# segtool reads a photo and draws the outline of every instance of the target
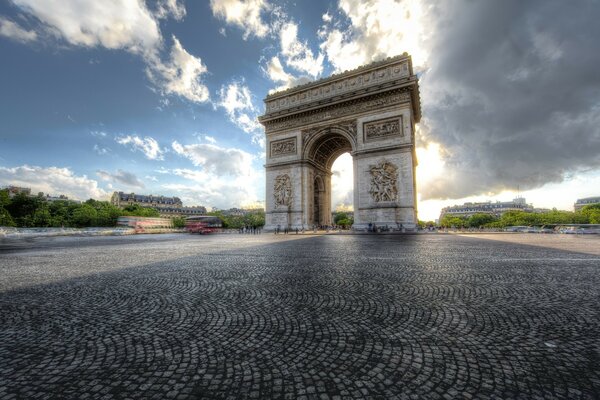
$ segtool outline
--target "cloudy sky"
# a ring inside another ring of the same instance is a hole
[[[115,190],[180,196],[185,204],[224,208],[251,205],[264,200],[264,133],[255,118],[264,111],[262,99],[271,91],[320,78],[389,56],[409,52],[420,78],[423,118],[418,127],[418,183],[420,219],[436,219],[442,206],[477,200],[509,200],[519,193],[537,206],[570,209],[576,198],[600,194],[600,4],[597,0],[489,1],[445,0],[436,1],[350,0],[325,1],[225,0],[197,1],[165,0],[7,0],[0,3],[0,186],[13,184],[81,199],[106,198]],[[351,157],[345,154],[334,164],[334,205],[351,206]]]

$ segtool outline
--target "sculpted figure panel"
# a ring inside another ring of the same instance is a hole
[[[376,165],[370,167],[371,183],[371,188],[369,192],[375,202],[389,202],[396,201],[398,194],[397,183],[398,173],[398,169],[394,164],[384,161]]]
[[[278,175],[275,179],[273,196],[274,194],[275,207],[284,206],[290,206],[291,204],[292,189],[291,188],[291,181],[289,175],[284,174],[282,175]]]
[[[295,154],[297,146],[296,143],[296,137],[271,142],[270,149],[271,157],[284,156],[284,155]]]
[[[386,138],[390,136],[403,136],[402,123],[402,118],[390,118],[383,120],[368,122],[364,123],[363,127],[364,137],[364,142]]]

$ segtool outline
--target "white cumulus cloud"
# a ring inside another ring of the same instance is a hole
[[[159,171],[160,172],[182,178],[190,182],[178,183],[170,183],[163,185],[164,188],[176,192],[186,204],[197,204],[222,208],[238,207],[242,204],[258,201],[261,197],[264,184],[264,174],[262,169],[258,170],[254,167],[252,155],[240,149],[220,147],[212,144],[195,144],[183,145],[175,141],[172,144],[174,152],[190,160],[198,169],[179,168]]]
[[[240,149],[219,147],[213,144],[202,144],[204,143],[183,145],[175,141],[171,144],[173,149],[177,154],[189,159],[195,166],[202,167],[204,172],[220,176],[228,175],[233,176],[247,176],[253,159],[251,154]]]
[[[16,23],[10,20],[0,16],[0,36],[4,36],[23,43],[31,42],[37,40],[38,36],[36,32],[32,30],[27,30],[22,27]]]
[[[281,50],[281,54],[285,57],[285,61],[287,65],[303,73],[306,73],[313,77],[317,77],[322,72],[324,55],[322,54],[315,56],[306,42],[301,42],[298,38],[298,25],[293,22],[287,22],[282,27],[279,33]]]
[[[98,186],[98,182],[89,178],[85,175],[81,176],[76,175],[70,168],[50,167],[46,167],[23,165],[15,167],[0,167],[0,181],[5,182],[11,185],[23,187],[30,187],[33,193],[42,192],[47,194],[58,195],[63,194],[73,199],[84,200],[91,198],[102,200],[107,198],[109,193]]]
[[[253,141],[259,143],[263,136],[262,127],[257,121],[258,115],[258,111],[253,102],[253,97],[249,88],[242,82],[233,81],[226,85],[223,85],[219,91],[219,100],[217,106],[224,108],[231,121],[245,132],[253,135]]]
[[[171,37],[173,42],[166,59],[162,53],[166,50],[165,41],[160,30],[159,19],[170,17],[181,20],[186,14],[184,4],[176,0],[161,0],[157,3],[155,12],[150,11],[143,0],[86,1],[82,0],[12,0],[14,4],[29,16],[33,16],[39,23],[36,30],[44,33],[44,37],[53,36],[61,38],[71,45],[91,48],[98,47],[114,50],[122,50],[141,56],[147,65],[146,74],[162,95],[177,95],[194,102],[207,102],[210,93],[201,78],[208,71],[200,58],[190,54],[175,36]],[[30,41],[43,36],[33,31],[26,31],[6,19],[0,19],[0,34],[22,41]]]
[[[162,39],[158,25],[143,1],[137,0],[92,1],[74,0],[12,0],[14,4],[35,17],[57,34],[73,45],[89,47],[100,46],[110,49],[124,49],[131,52],[144,54],[156,48]]]
[[[110,182],[116,183],[130,187],[141,188],[145,187],[144,183],[134,174],[130,172],[125,171],[119,168],[115,173],[111,173],[107,171],[103,170],[98,170],[96,173],[102,180]]]
[[[162,19],[171,17],[178,21],[183,19],[186,15],[187,12],[184,4],[178,0],[158,0],[154,14],[157,18]]]
[[[214,16],[224,19],[227,24],[235,25],[242,29],[244,33],[243,36],[245,40],[252,35],[259,37],[265,37],[269,32],[269,25],[263,19],[261,14],[270,9],[271,7],[267,1],[263,0],[211,0],[210,5]]]
[[[164,150],[161,149],[158,143],[154,138],[150,137],[146,137],[142,138],[136,135],[128,135],[126,136],[122,136],[115,139],[117,143],[128,146],[130,147],[132,151],[139,151],[143,153],[148,159],[153,160],[163,160],[164,156]]]
[[[149,79],[159,87],[166,94],[173,94],[181,96],[189,100],[200,103],[205,102],[209,100],[209,91],[202,80],[203,74],[207,73],[207,69],[200,58],[192,55],[185,50],[177,38],[173,36],[173,44],[170,54],[170,59],[164,62],[158,58],[153,58],[146,70]]]
[[[426,62],[427,56],[426,49],[421,45],[424,34],[422,16],[423,5],[421,0],[340,0],[338,4],[339,10],[342,14],[342,19],[349,20],[349,27],[345,29],[333,22],[334,18],[328,14],[323,19],[326,25],[320,33],[324,39],[321,45],[322,49],[327,55],[329,62],[339,71],[352,69],[375,60],[407,52],[412,55],[414,64],[419,67]]]

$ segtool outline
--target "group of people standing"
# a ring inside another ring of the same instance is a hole
[[[249,225],[239,228],[239,233],[242,234],[260,234],[261,232],[261,227],[259,226],[252,226]]]

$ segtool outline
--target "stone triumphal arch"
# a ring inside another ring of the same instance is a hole
[[[331,167],[336,158],[347,151],[352,155],[354,175],[354,229],[366,229],[371,225],[396,229],[414,229],[416,224],[416,208],[414,127],[421,117],[418,80],[413,73],[411,58],[407,53],[310,83],[272,94],[265,99],[266,111],[259,119],[266,129],[266,229],[285,228],[311,229],[315,225],[332,225],[331,204]]]

